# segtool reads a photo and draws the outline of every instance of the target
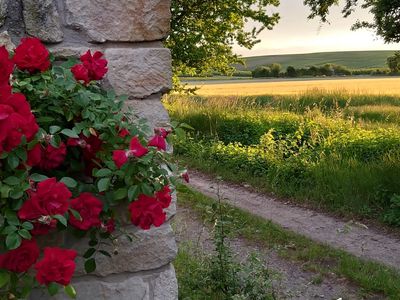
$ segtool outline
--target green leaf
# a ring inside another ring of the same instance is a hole
[[[10,190],[11,192],[11,187],[10,187],[6,185],[2,185],[0,188],[1,198],[8,198],[9,196]]]
[[[87,259],[91,257],[96,251],[96,249],[94,248],[89,248],[83,255],[83,257]]]
[[[89,242],[89,246],[93,247],[97,245],[98,243],[98,241],[96,240],[90,240]]]
[[[28,222],[24,222],[21,226],[25,229],[28,230],[32,230],[34,227],[32,223]]]
[[[31,175],[30,174],[30,179],[35,182],[40,182],[48,179],[48,177],[47,176],[36,173],[35,173]]]
[[[77,187],[78,183],[72,178],[68,177],[64,177],[59,181],[63,183],[68,187],[71,188],[73,188]]]
[[[13,225],[19,226],[20,222],[15,212],[9,209],[5,211],[5,217],[7,220],[8,224]]]
[[[15,169],[19,164],[19,158],[15,155],[17,154],[12,153],[11,152],[7,158],[7,162],[11,169]]]
[[[118,189],[118,190],[114,192],[113,196],[114,200],[121,200],[126,198],[127,196],[128,191],[127,188],[122,188]]]
[[[151,196],[155,193],[154,192],[150,185],[149,185],[145,183],[144,183],[140,185],[141,191],[146,195]]]
[[[20,184],[20,180],[19,178],[14,176],[10,176],[3,180],[3,182],[11,186],[17,185]]]
[[[76,291],[72,285],[69,285],[64,287],[64,290],[67,295],[68,296],[72,299],[76,299],[77,294]]]
[[[91,259],[86,260],[84,266],[86,273],[91,273],[95,271],[96,269],[96,263],[94,258],[89,258]]]
[[[13,189],[12,191],[11,189],[10,195],[9,193],[10,198],[14,199],[14,200],[22,198],[22,197],[24,193],[24,192],[18,189]]]
[[[3,270],[0,270],[0,288],[4,287],[4,286],[10,282],[10,275],[7,271]]]
[[[70,213],[72,214],[74,218],[80,221],[82,221],[82,218],[79,212],[73,209],[69,209]]]
[[[54,134],[60,131],[61,129],[61,127],[57,126],[50,126],[49,130],[50,134]]]
[[[105,256],[112,258],[110,257],[112,257],[110,253],[106,251],[102,250],[97,251],[99,252]]]
[[[79,138],[79,136],[75,133],[76,132],[70,129],[64,129],[60,132],[63,134],[69,137],[74,138]]]
[[[7,234],[6,241],[6,246],[8,250],[12,250],[18,248],[21,244],[21,237],[15,232],[8,235]]]
[[[107,190],[109,188],[110,182],[110,178],[103,178],[101,179],[100,179],[97,185],[99,192],[103,192]]]
[[[63,225],[66,227],[67,227],[67,221],[65,217],[61,215],[54,215],[53,218],[57,220]]]
[[[95,173],[96,178],[97,177],[108,177],[112,175],[112,171],[110,169],[104,168],[99,170]]]
[[[27,160],[27,153],[25,149],[23,148],[18,148],[15,152],[18,157],[24,162]]]
[[[128,191],[128,199],[130,202],[137,198],[140,192],[139,186],[135,185],[133,186],[131,186]]]
[[[18,234],[23,238],[29,240],[32,238],[31,234],[26,229],[22,229],[18,231]]]
[[[52,296],[53,296],[57,294],[59,290],[59,285],[57,283],[51,282],[47,287],[48,291],[51,297]]]
[[[14,225],[10,225],[6,227],[2,230],[2,234],[7,235],[11,234],[12,233],[17,231],[19,229]]]

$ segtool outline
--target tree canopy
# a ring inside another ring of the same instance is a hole
[[[266,29],[271,30],[279,22],[279,13],[271,13],[271,8],[279,6],[280,0],[172,0],[172,12],[171,33],[166,42],[166,46],[171,49],[174,71],[175,75],[181,75],[208,74],[213,71],[228,73],[233,70],[232,64],[240,62],[240,58],[232,52],[232,48],[234,44],[250,49],[260,41],[258,37],[259,33]],[[388,43],[395,42],[400,42],[400,0],[345,0],[342,9],[343,17],[348,17],[357,9],[367,9],[374,17],[372,22],[359,20],[353,25],[353,29],[364,28],[371,28]],[[302,2],[312,10],[308,18],[320,18],[322,22],[329,22],[329,13],[331,8],[341,4],[343,0],[296,0]]]
[[[372,22],[358,20],[352,27],[353,30],[364,28],[369,28],[374,30],[378,36],[382,37],[386,43],[395,43],[400,42],[400,0],[346,0],[346,1],[342,9],[343,16],[348,17],[358,8],[363,9],[367,9],[374,17]],[[322,22],[328,22],[329,11],[331,7],[340,5],[340,0],[304,0],[304,4],[310,7],[311,11],[309,18],[313,18],[320,17]]]
[[[256,38],[260,32],[266,29],[272,29],[279,20],[279,15],[275,13],[269,14],[266,9],[279,4],[279,0],[172,0],[172,12],[171,33],[166,42],[166,46],[171,49],[175,73],[182,74],[203,74],[212,71],[227,73],[231,70],[231,64],[239,61],[239,57],[232,52],[232,47],[234,43],[247,48],[251,48],[260,41]],[[256,21],[255,26],[246,25],[250,21]]]

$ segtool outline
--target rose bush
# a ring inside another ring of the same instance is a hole
[[[114,239],[125,234],[121,220],[131,219],[132,224],[144,229],[162,225],[166,219],[165,209],[169,207],[175,180],[183,175],[184,180],[188,175],[170,163],[170,155],[166,150],[172,136],[182,133],[182,128],[178,126],[151,129],[141,120],[134,119],[131,111],[122,113],[124,97],[116,96],[114,92],[102,90],[98,82],[107,74],[107,62],[100,51],[93,54],[88,50],[78,61],[54,62],[45,46],[37,38],[25,38],[13,53],[8,53],[4,46],[0,48],[0,192],[0,299],[17,299],[27,297],[33,287],[46,286],[50,294],[55,294],[63,286],[67,294],[74,297],[76,293],[70,284],[75,268],[75,259],[78,254],[74,249],[65,249],[61,243],[58,247],[50,247],[43,244],[46,235],[72,234],[88,240],[88,249],[84,255],[86,272],[93,272],[96,267],[95,258],[99,255],[112,256],[99,246],[107,243],[112,246]],[[125,208],[126,214],[131,218],[125,218],[120,214],[121,206]]]

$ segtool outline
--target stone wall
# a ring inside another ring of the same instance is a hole
[[[104,84],[111,86],[120,94],[130,95],[127,105],[134,106],[138,116],[148,118],[152,126],[166,126],[169,120],[168,116],[160,101],[162,94],[171,89],[171,56],[168,49],[163,48],[162,40],[168,35],[170,18],[170,0],[0,0],[0,42],[9,48],[18,43],[20,38],[26,36],[36,36],[46,43],[50,50],[59,57],[77,56],[90,49],[103,51],[109,63],[109,72]],[[137,237],[133,243],[121,239],[116,246],[119,254],[111,259],[101,258],[96,271],[89,276],[79,269],[73,283],[78,293],[78,299],[116,299],[120,300],[151,299],[158,299],[162,300],[177,299],[177,284],[174,270],[171,263],[177,252],[174,236],[170,224],[167,223],[161,227],[144,232],[132,226],[126,228]],[[38,290],[32,299],[47,299]],[[73,247],[82,252],[85,248],[75,243]],[[169,213],[169,218],[175,214],[174,204]],[[59,295],[54,299],[66,299],[65,295]]]

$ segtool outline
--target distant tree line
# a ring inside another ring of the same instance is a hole
[[[391,73],[396,73],[392,69],[384,68],[352,69],[347,68],[349,67],[333,64],[325,64],[321,66],[312,66],[300,68],[296,68],[293,66],[288,66],[284,72],[281,65],[276,63],[275,63],[264,66],[260,66],[251,72],[254,78],[287,77],[291,78],[300,77],[314,77],[321,76],[325,77],[338,76],[365,75],[388,75]],[[397,66],[400,70],[400,53],[399,51],[398,62]]]

